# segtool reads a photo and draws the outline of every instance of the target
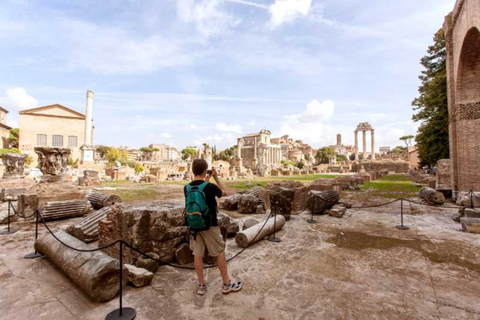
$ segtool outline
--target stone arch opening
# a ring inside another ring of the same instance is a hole
[[[476,27],[472,27],[467,33],[464,39],[460,56],[458,73],[457,78],[457,92],[456,97],[457,103],[463,103],[480,102],[480,32]]]
[[[458,174],[458,183],[460,190],[478,189],[480,185],[480,159],[478,156],[480,149],[480,115],[480,33],[478,29],[474,27],[467,32],[463,42],[458,64],[454,121],[456,122],[456,133],[457,139],[456,144],[457,152]]]

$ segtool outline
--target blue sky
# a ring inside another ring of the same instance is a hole
[[[453,0],[150,0],[77,0],[2,0],[0,6],[0,105],[10,110],[9,124],[18,126],[18,110],[56,103],[84,112],[86,90],[95,91],[94,108],[95,144],[138,147],[154,143],[165,143],[180,147],[207,142],[220,148],[232,146],[241,135],[267,129],[275,136],[287,134],[318,147],[335,143],[337,133],[342,133],[344,143],[353,144],[353,131],[359,122],[369,121],[375,129],[376,146],[397,146],[399,136],[415,133],[417,126],[411,120],[411,102],[417,95],[421,67],[419,62],[447,14],[454,8]]]

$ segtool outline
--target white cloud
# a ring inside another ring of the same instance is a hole
[[[164,132],[159,136],[162,138],[170,138],[173,136],[168,132]]]
[[[252,120],[247,124],[250,126],[255,126],[256,122],[256,120],[252,119],[254,120]]]
[[[189,130],[194,131],[198,130],[199,128],[197,125],[189,123],[190,124],[186,124],[185,127],[185,129]]]
[[[25,89],[20,87],[16,87],[14,88],[10,88],[6,90],[4,97],[0,97],[0,106],[10,111],[13,110],[19,111],[20,110],[38,107],[38,101],[34,98],[32,96],[28,95]]]
[[[220,0],[177,0],[177,15],[180,21],[188,24],[190,23],[194,25],[197,32],[202,36],[206,38],[227,32],[230,28],[239,24],[240,20],[235,18],[227,13],[224,9],[224,1]]]
[[[276,0],[271,6],[270,4],[269,10],[271,15],[270,20],[270,24],[271,28],[275,28],[285,23],[293,22],[298,17],[301,15],[306,16],[311,8],[311,0]]]
[[[242,132],[242,128],[241,126],[237,124],[233,125],[228,125],[225,123],[221,122],[216,124],[215,129],[221,132],[228,133],[235,133],[239,134]]]
[[[317,100],[312,100],[307,106],[306,110],[298,114],[286,116],[292,120],[295,120],[301,123],[313,123],[324,120],[329,120],[332,118],[334,110],[334,102],[331,100],[327,100],[321,103]]]

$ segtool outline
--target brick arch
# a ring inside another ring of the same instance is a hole
[[[456,97],[457,103],[461,103],[480,102],[480,30],[473,26],[466,34],[463,42],[459,60],[457,80]]]
[[[458,184],[460,189],[467,190],[471,188],[478,189],[480,182],[480,159],[479,155],[480,151],[480,51],[480,32],[478,28],[472,27],[467,32],[463,40],[458,63],[458,69],[456,85],[454,120],[456,123],[456,149],[458,165]]]

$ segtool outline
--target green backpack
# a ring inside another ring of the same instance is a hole
[[[185,219],[187,224],[191,231],[199,231],[208,230],[211,222],[211,218],[204,191],[205,187],[210,183],[206,181],[201,184],[197,186],[193,186],[190,184],[186,185],[186,192]]]

